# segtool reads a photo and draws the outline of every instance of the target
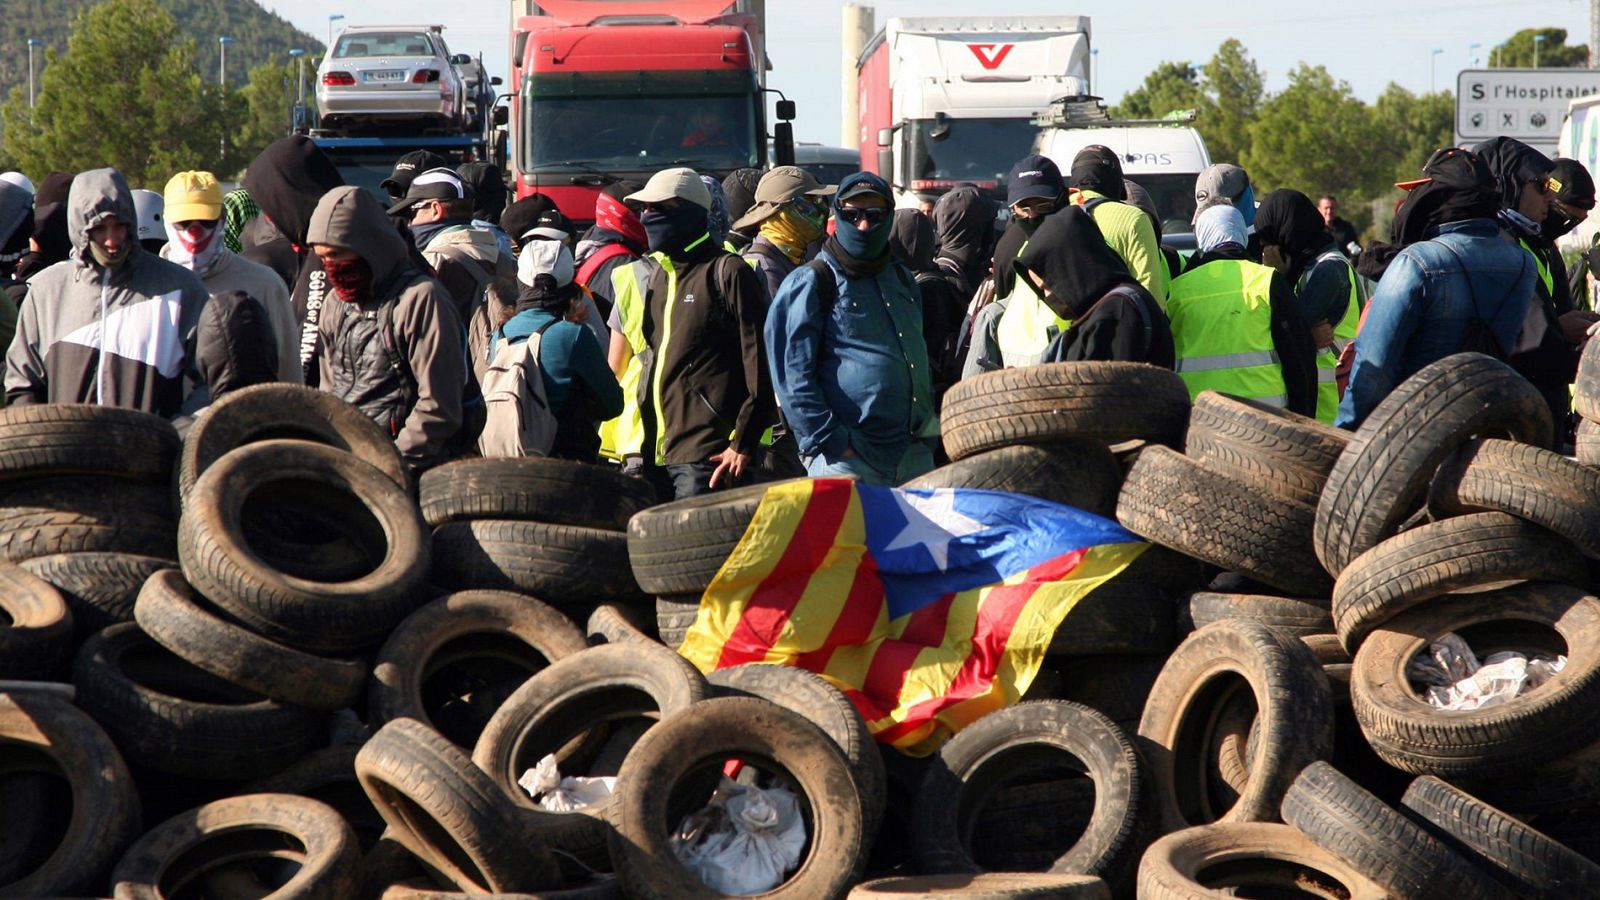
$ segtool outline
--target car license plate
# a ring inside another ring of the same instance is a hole
[[[362,72],[364,81],[369,82],[398,82],[403,80],[405,73],[401,70],[367,70]]]

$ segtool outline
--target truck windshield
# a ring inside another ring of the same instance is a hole
[[[1192,222],[1195,209],[1194,191],[1197,175],[1193,173],[1183,174],[1131,174],[1126,177],[1144,188],[1150,195],[1159,214],[1163,234],[1189,233],[1193,231]]]
[[[910,165],[909,174],[913,189],[943,188],[958,183],[969,182],[985,188],[1000,188],[1002,197],[1006,178],[1013,164],[1031,152],[1040,128],[1025,118],[952,118],[939,122],[932,120],[911,120],[904,130],[908,141]]]
[[[554,171],[583,170],[651,172],[678,164],[706,171],[725,171],[759,164],[754,102],[750,94],[727,96],[643,97],[636,96],[542,97],[530,102],[531,115],[526,117],[524,164],[526,171]]]

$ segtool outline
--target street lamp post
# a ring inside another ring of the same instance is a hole
[[[30,38],[27,40],[29,73],[29,105],[30,109],[34,107],[36,103],[35,80],[35,47],[42,46],[42,40]]]
[[[327,46],[330,53],[332,47],[334,22],[345,18],[344,14],[330,14],[328,17],[328,37]]]
[[[1092,83],[1091,88],[1091,92],[1098,92],[1100,87],[1098,79],[1098,60],[1099,48],[1091,48],[1092,67],[1091,76]]]
[[[234,42],[234,39],[228,36],[219,36],[218,40],[219,44],[219,85],[226,86],[226,49],[228,45]]]
[[[1539,68],[1539,54],[1540,46],[1545,40],[1545,35],[1539,34],[1533,36],[1534,51],[1533,58],[1533,68]]]
[[[1481,63],[1481,57],[1474,55],[1473,51],[1477,50],[1482,47],[1480,43],[1470,43],[1468,49],[1471,64],[1475,67]]]
[[[1443,48],[1433,48],[1430,52],[1430,93],[1436,93],[1436,62],[1440,54],[1444,53]]]
[[[297,131],[301,124],[304,113],[304,92],[303,63],[306,51],[299,49],[290,49],[289,54],[290,58],[296,60],[296,98],[291,117],[291,131]]]

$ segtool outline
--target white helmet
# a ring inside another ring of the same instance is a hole
[[[137,219],[137,239],[141,241],[152,240],[166,242],[167,236],[164,224],[164,199],[162,194],[147,189],[136,189],[131,191]]]
[[[0,174],[0,180],[14,184],[25,189],[31,194],[36,194],[36,189],[33,183],[26,175],[18,171],[8,171]]]

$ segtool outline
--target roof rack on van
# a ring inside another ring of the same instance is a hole
[[[1173,125],[1181,126],[1191,122],[1196,118],[1196,111],[1192,109],[1172,112],[1167,117],[1156,119],[1113,119],[1099,97],[1091,95],[1076,95],[1057,98],[1051,102],[1049,109],[1035,118],[1032,123],[1040,126],[1072,129],[1085,128]]]

